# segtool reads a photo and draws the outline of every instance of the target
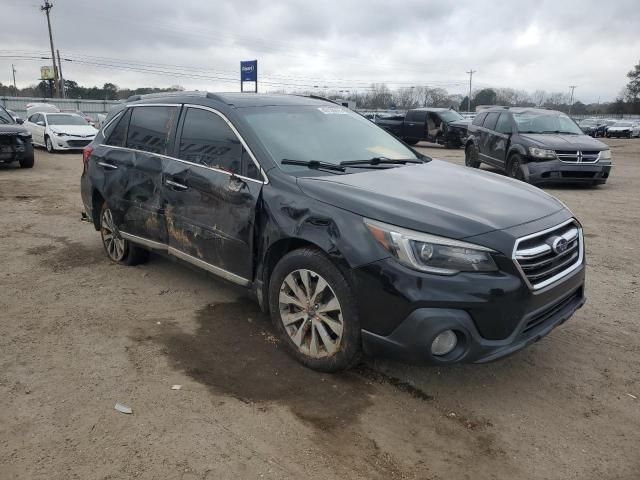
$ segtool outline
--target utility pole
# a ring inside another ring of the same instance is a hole
[[[62,69],[59,50],[56,50],[58,62],[59,71],[60,83],[60,87],[59,91],[61,94],[61,98],[66,98],[66,96],[64,84],[64,79]]]
[[[14,64],[12,64],[11,67],[12,68],[13,82],[15,96],[18,96],[16,82],[15,73],[16,75],[16,70]]]
[[[470,71],[465,72],[470,75],[469,86],[468,105],[468,112],[471,112],[471,102],[472,82],[472,77],[475,72],[476,74],[476,71],[472,69],[470,69]]]
[[[50,18],[50,11],[53,6],[54,5],[48,1],[50,0],[44,0],[45,4],[39,8],[46,13],[48,28],[50,42],[51,52],[51,57],[53,65],[54,79],[53,83],[57,91],[59,87],[58,67],[57,69],[54,51],[54,45],[52,36],[52,32]]]
[[[576,85],[572,85],[568,87],[571,89],[571,97],[570,101],[569,110],[568,114],[571,115],[572,105],[573,105],[574,91],[577,86]]]

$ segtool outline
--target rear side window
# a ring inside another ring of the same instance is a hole
[[[487,114],[485,113],[478,113],[473,120],[472,124],[477,126],[481,126],[482,125]]]
[[[165,154],[170,132],[177,112],[177,107],[155,106],[149,106],[147,107],[134,107],[130,118],[126,144],[127,147],[152,153]]]
[[[406,116],[406,120],[409,121],[424,122],[426,118],[427,112],[421,111],[409,111]]]
[[[131,108],[110,124],[105,132],[106,139],[105,144],[113,146],[119,146],[121,147],[125,145],[126,134],[131,114]]]
[[[222,118],[215,113],[202,109],[188,108],[182,129],[179,148],[178,158],[205,166],[223,169],[238,174],[242,174],[243,147],[236,135]]]
[[[501,113],[495,127],[497,132],[506,134],[512,132],[512,129],[508,113]]]
[[[498,118],[500,114],[499,112],[491,112],[489,113],[488,113],[486,118],[483,124],[483,127],[491,130],[495,130],[495,126]]]

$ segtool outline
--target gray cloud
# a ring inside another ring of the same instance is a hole
[[[238,60],[258,58],[263,88],[288,88],[318,84],[332,87],[358,89],[372,82],[386,81],[395,86],[428,84],[442,86],[453,92],[464,92],[468,68],[476,69],[476,85],[566,91],[569,84],[578,84],[577,98],[586,101],[613,99],[626,82],[625,74],[640,59],[640,11],[636,0],[603,1],[496,1],[492,2],[411,0],[399,2],[377,0],[312,2],[299,0],[284,2],[257,0],[205,2],[197,0],[111,0],[107,2],[56,1],[52,13],[54,39],[64,58],[108,57],[115,60],[83,58],[101,66],[64,62],[65,76],[86,85],[110,82],[125,86],[182,84],[186,87],[215,90],[238,89]],[[39,66],[47,61],[1,58],[9,52],[48,52],[46,23],[36,0],[3,0],[0,10],[3,26],[0,32],[0,73],[0,82],[10,82],[10,64],[15,62],[21,86],[37,82]],[[132,68],[161,69],[163,73],[124,70],[123,61]],[[141,67],[141,63],[171,65],[167,67]],[[187,78],[179,74],[202,76]]]

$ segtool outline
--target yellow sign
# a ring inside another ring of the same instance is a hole
[[[41,80],[50,80],[54,79],[53,70],[52,72],[52,67],[48,66],[42,66],[40,67],[41,75]]]

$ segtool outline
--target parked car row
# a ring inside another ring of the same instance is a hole
[[[629,138],[636,137],[640,137],[640,120],[621,120],[588,118],[581,120],[578,124],[584,133],[593,137],[624,137]]]
[[[305,366],[323,371],[337,371],[355,364],[361,352],[416,363],[444,364],[493,361],[530,345],[566,320],[584,304],[585,252],[581,225],[563,203],[533,186],[501,176],[430,159],[351,110],[320,99],[298,96],[183,92],[178,95],[136,96],[110,113],[96,139],[83,150],[81,193],[85,216],[100,233],[106,255],[114,262],[130,265],[147,260],[149,250],[177,258],[249,289],[272,319],[286,349]],[[504,157],[506,166],[517,151],[525,167],[528,161],[579,170],[583,155],[556,160],[560,149],[597,151],[598,167],[605,164],[609,149],[595,140],[583,145],[585,136],[568,117],[540,111],[491,109],[476,116],[467,148],[474,150],[474,162]],[[410,140],[438,137],[428,118],[439,118],[442,136],[457,119],[452,111],[415,110],[421,121],[415,130],[409,114],[401,136]]]

